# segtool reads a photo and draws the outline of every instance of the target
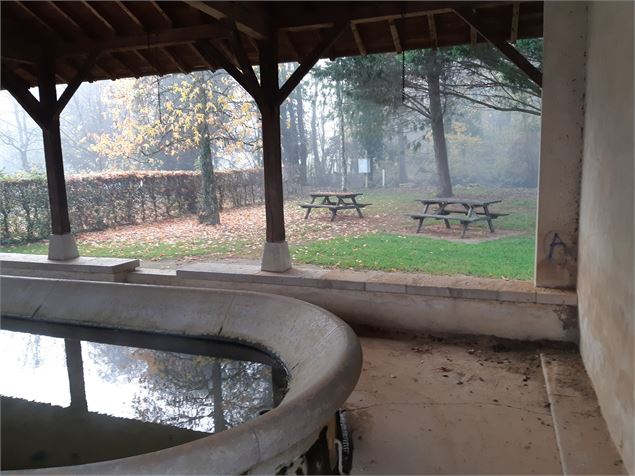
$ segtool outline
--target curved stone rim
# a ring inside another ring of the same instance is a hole
[[[2,277],[0,289],[2,293],[1,315],[38,320],[160,332],[181,335],[194,335],[237,339],[268,350],[284,364],[289,374],[288,391],[280,405],[267,413],[231,429],[181,445],[146,454],[91,464],[34,470],[29,472],[91,474],[135,474],[178,473],[236,474],[252,471],[273,472],[278,465],[308,449],[322,428],[351,393],[361,373],[362,357],[359,341],[350,327],[333,314],[314,305],[288,297],[244,291],[63,280],[42,278]]]

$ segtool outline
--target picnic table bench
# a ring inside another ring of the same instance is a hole
[[[305,219],[308,219],[310,212],[314,209],[328,209],[331,213],[331,222],[334,220],[339,210],[344,210],[355,209],[359,217],[364,218],[361,209],[372,204],[368,203],[358,203],[356,197],[363,195],[362,193],[336,192],[314,192],[310,193],[311,199],[311,203],[307,204],[301,204],[300,207],[306,209]],[[315,203],[319,198],[322,202]]]
[[[470,224],[479,221],[487,221],[491,233],[495,232],[492,220],[508,214],[502,213],[493,213],[489,211],[489,206],[496,203],[500,203],[502,200],[484,200],[453,198],[434,198],[417,200],[424,205],[424,209],[423,213],[413,213],[408,215],[412,218],[419,221],[417,232],[418,234],[422,227],[424,219],[428,218],[444,221],[446,228],[450,228],[450,220],[459,221],[463,227],[462,229],[461,238],[464,238],[467,229]],[[463,207],[459,209],[453,208],[447,208],[451,205],[458,205]],[[438,208],[429,213],[429,208],[434,205]]]

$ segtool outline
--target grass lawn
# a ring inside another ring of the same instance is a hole
[[[129,258],[158,261],[165,259],[179,259],[192,256],[207,256],[217,254],[240,252],[244,244],[238,240],[232,243],[211,244],[207,241],[200,241],[196,242],[186,241],[171,243],[156,242],[152,243],[132,243],[124,245],[120,243],[105,242],[96,244],[90,244],[78,242],[80,256]],[[46,255],[48,251],[48,244],[43,242],[5,248],[1,251],[7,252]]]
[[[458,274],[487,277],[528,280],[533,277],[534,259],[534,238],[529,236],[508,238],[472,244],[452,242],[420,236],[406,236],[384,233],[375,233],[366,235],[330,239],[292,248],[293,261],[298,262],[336,268],[365,269],[392,271],[421,272],[429,274],[451,275]]]
[[[306,201],[306,197],[298,197],[285,202],[286,231],[295,263],[303,263],[335,268],[415,272],[446,275],[458,274],[475,276],[529,280],[533,277],[536,200],[535,189],[491,189],[456,186],[454,195],[467,198],[486,198],[502,199],[502,203],[494,204],[491,211],[510,214],[494,221],[497,230],[513,231],[515,235],[474,244],[445,240],[443,233],[448,233],[440,222],[424,225],[426,234],[415,235],[416,223],[407,215],[422,208],[416,199],[433,196],[435,191],[416,188],[363,190],[362,202],[373,204],[364,210],[364,219],[360,220],[352,213],[344,213],[331,223],[327,214],[313,213],[308,221],[299,205]],[[172,261],[165,266],[175,266],[174,262],[210,259],[238,258],[256,261],[260,259],[265,226],[264,206],[223,210],[220,225],[213,227],[199,224],[195,217],[181,217],[161,222],[119,227],[101,231],[82,233],[76,237],[81,256],[136,258],[148,261]],[[17,246],[3,247],[4,252],[47,254],[47,242],[39,242]],[[467,236],[489,238],[486,222],[470,225]],[[456,238],[461,234],[457,226],[447,235]]]

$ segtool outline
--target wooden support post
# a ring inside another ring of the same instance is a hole
[[[283,204],[283,188],[280,125],[280,104],[278,100],[279,89],[278,84],[277,41],[273,35],[269,40],[263,41],[260,46],[259,54],[260,58],[260,75],[263,100],[260,108],[262,120],[263,159],[264,173],[266,220],[266,241],[272,243],[280,243],[285,241],[284,213]]]
[[[57,99],[55,81],[55,66],[50,62],[44,62],[39,65],[38,82],[40,102],[44,118],[42,131],[49,197],[52,233],[56,235],[70,234],[70,223],[68,209],[62,155],[59,115],[55,113],[57,106]]]

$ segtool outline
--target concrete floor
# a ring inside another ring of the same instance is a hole
[[[366,332],[362,340],[364,355],[363,373],[356,388],[345,405],[353,434],[354,450],[353,474],[563,474],[604,474],[625,473],[619,456],[609,437],[587,377],[581,368],[576,349],[497,340],[478,337],[461,338],[442,336],[381,336]],[[545,376],[552,381],[551,393],[547,391]]]

